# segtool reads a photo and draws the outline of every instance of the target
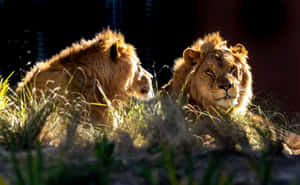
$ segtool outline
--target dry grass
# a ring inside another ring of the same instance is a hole
[[[119,144],[121,151],[127,151],[133,148],[146,148],[162,143],[180,147],[187,144],[200,147],[246,151],[251,150],[266,150],[277,139],[275,133],[270,131],[270,127],[255,122],[248,116],[235,115],[234,117],[227,115],[229,111],[215,110],[215,114],[201,111],[195,107],[188,105],[182,108],[181,101],[173,100],[168,97],[157,96],[155,99],[147,102],[132,99],[127,103],[119,102],[118,108],[111,107],[111,103],[107,98],[106,100],[110,116],[113,121],[113,125],[108,125],[98,128],[89,120],[88,113],[88,103],[79,97],[71,102],[59,94],[57,90],[52,90],[41,98],[37,98],[35,92],[31,93],[28,91],[23,92],[19,95],[9,88],[8,79],[0,81],[0,107],[1,127],[3,131],[0,135],[0,141],[2,145],[8,146],[13,143],[18,148],[24,148],[37,142],[47,145],[60,146],[74,144],[83,146],[94,142],[105,136]],[[255,111],[265,117],[269,117],[257,106],[252,106]],[[106,97],[99,83],[98,85],[99,91]]]
[[[214,151],[231,151],[248,154],[281,150],[280,129],[273,129],[285,125],[286,121],[282,115],[277,113],[265,112],[258,106],[252,106],[252,111],[262,116],[270,119],[281,120],[281,125],[271,127],[256,122],[249,116],[236,115],[233,117],[227,114],[231,111],[215,110],[215,114],[201,111],[197,108],[189,105],[183,106],[180,100],[174,100],[168,97],[159,96],[147,102],[131,99],[128,103],[120,102],[118,108],[112,107],[110,102],[107,98],[107,104],[113,124],[109,124],[101,127],[89,120],[89,103],[80,97],[71,101],[58,94],[58,90],[54,90],[38,99],[35,92],[31,93],[27,91],[17,94],[9,88],[8,79],[0,81],[0,147],[10,148],[12,161],[14,165],[14,173],[17,180],[16,184],[54,184],[72,184],[76,180],[92,178],[91,184],[96,183],[110,184],[111,176],[116,167],[125,166],[130,169],[134,166],[141,171],[141,175],[151,184],[167,183],[166,184],[196,184],[192,158],[193,150],[201,151],[201,155]],[[202,184],[231,184],[232,176],[227,174],[219,177],[220,165],[214,162],[218,158],[212,158],[201,180]],[[270,160],[263,158],[261,162],[250,161],[261,182],[267,184],[271,182],[270,171]],[[187,162],[176,162],[175,156],[184,153],[185,159],[182,161],[188,161],[187,172],[182,172],[176,168]],[[153,172],[158,167],[151,167],[153,162],[162,159],[161,164],[166,176],[160,177]],[[24,166],[19,160],[20,156],[14,152],[17,150],[21,152],[25,150],[29,151],[25,160],[29,164]],[[42,149],[37,147],[37,154],[33,157],[30,149],[38,144],[42,144]],[[126,163],[121,165],[116,158],[126,159]],[[139,164],[140,159],[147,159],[145,164]],[[55,159],[59,164],[47,164]],[[108,178],[98,179],[100,173]],[[33,170],[40,169],[42,165],[44,170],[39,172]],[[48,145],[55,146],[55,149],[48,149]],[[97,84],[100,92],[101,92],[101,85]],[[178,178],[178,173],[182,174],[182,178]],[[23,168],[28,175],[22,173]],[[42,160],[43,156],[49,160]],[[125,179],[130,178],[125,175]]]

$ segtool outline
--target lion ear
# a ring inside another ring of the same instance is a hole
[[[196,50],[192,48],[189,48],[185,49],[183,53],[184,61],[190,63],[191,65],[195,65],[196,64],[196,60],[195,59],[200,57],[200,51]]]
[[[232,52],[236,54],[238,54],[244,56],[248,56],[248,52],[245,47],[245,46],[239,43],[237,44],[233,47],[231,47]]]
[[[118,56],[119,58],[118,44],[117,42],[113,44],[110,48],[110,56],[113,61],[115,61]]]

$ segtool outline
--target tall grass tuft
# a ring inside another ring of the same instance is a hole
[[[57,146],[66,141],[67,129],[73,122],[77,124],[81,121],[87,120],[87,106],[85,101],[79,97],[72,100],[69,100],[59,93],[59,88],[50,90],[46,93],[34,90],[30,91],[27,87],[19,93],[17,95],[13,90],[9,88],[8,78],[5,80],[0,80],[0,90],[1,94],[0,101],[0,105],[3,105],[0,111],[0,145],[6,146],[7,149],[10,145],[14,145],[16,150],[29,148],[38,143],[54,145]],[[78,114],[80,116],[73,116]]]

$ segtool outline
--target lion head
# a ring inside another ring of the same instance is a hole
[[[152,78],[153,78],[152,74],[151,74],[139,65],[134,77],[133,82],[131,86],[127,91],[130,96],[133,97],[138,97],[138,98],[143,100],[147,100],[155,96],[154,95],[152,84]]]
[[[175,96],[179,96],[181,92],[188,102],[189,103],[197,105],[201,108],[209,111],[212,107],[226,109],[233,108],[234,111],[240,113],[245,113],[252,97],[252,79],[249,65],[247,63],[247,51],[241,43],[234,46],[228,47],[227,44],[218,33],[207,34],[203,39],[199,39],[190,47],[184,50],[183,57],[176,60],[175,63],[173,76],[169,83],[163,87],[165,89]]]

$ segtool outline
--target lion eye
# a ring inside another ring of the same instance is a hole
[[[235,77],[237,73],[237,68],[236,67],[232,67],[230,70],[230,73],[234,75]]]
[[[209,70],[207,70],[206,73],[207,75],[213,78],[215,77],[215,75],[213,71]]]
[[[220,54],[218,53],[216,53],[215,56],[217,60],[221,60],[222,59]]]

